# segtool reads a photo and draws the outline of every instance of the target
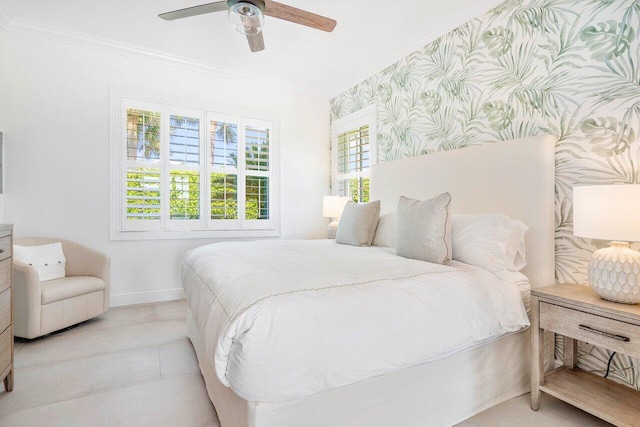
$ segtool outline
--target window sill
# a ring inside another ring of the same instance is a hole
[[[280,231],[276,229],[268,230],[195,230],[191,231],[181,230],[174,230],[124,231],[116,231],[112,230],[111,235],[111,240],[158,240],[189,239],[214,239],[237,238],[274,237],[280,237]]]

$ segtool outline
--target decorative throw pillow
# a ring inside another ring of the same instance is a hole
[[[345,244],[357,246],[370,246],[375,235],[375,231],[378,223],[380,211],[380,201],[375,201],[367,203],[356,203],[349,201],[345,207],[339,222],[336,234],[336,242],[340,244]]]
[[[396,252],[398,256],[441,264],[449,264],[451,257],[451,229],[450,212],[451,194],[443,193],[433,199],[421,201],[401,196],[398,205],[396,231]]]
[[[66,259],[63,253],[62,246],[60,242],[36,246],[24,246],[14,245],[13,250],[13,254],[16,260],[29,265],[33,267],[38,273],[40,281],[46,281],[65,277],[65,273]]]
[[[525,233],[529,229],[525,224],[518,220],[513,219],[503,214],[493,213],[489,214],[465,215],[452,215],[452,235],[453,259],[469,264],[483,267],[494,272],[507,270],[512,271],[522,270],[526,265]]]

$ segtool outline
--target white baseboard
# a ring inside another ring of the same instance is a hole
[[[173,288],[175,289],[170,289],[150,291],[130,293],[111,295],[110,300],[110,307],[114,307],[148,303],[160,302],[184,299],[185,295],[182,288]]]

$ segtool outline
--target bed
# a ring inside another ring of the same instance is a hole
[[[554,219],[553,215],[554,141],[552,137],[533,137],[528,139],[484,145],[376,165],[372,171],[372,198],[381,200],[381,217],[373,248],[350,247],[330,241],[270,241],[216,244],[187,253],[183,267],[183,283],[189,304],[188,335],[194,346],[209,394],[223,426],[327,426],[452,425],[498,403],[529,391],[529,337],[524,306],[529,288],[553,284]],[[393,254],[395,211],[399,195],[423,199],[448,191],[452,196],[452,213],[500,212],[528,224],[526,276],[499,278],[484,270],[454,262],[446,266],[399,258]],[[252,283],[240,292],[228,291],[243,280]],[[449,315],[445,324],[439,324],[439,310]],[[492,310],[478,310],[483,304]],[[446,287],[453,295],[441,293]]]

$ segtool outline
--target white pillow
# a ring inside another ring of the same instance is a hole
[[[453,259],[469,264],[483,267],[493,272],[508,271],[521,271],[526,265],[526,252],[524,238],[528,227],[520,221],[512,219],[505,215],[495,214],[461,215],[452,215],[452,241]]]
[[[374,238],[380,212],[380,200],[367,203],[355,203],[351,201],[347,202],[339,221],[336,236],[336,242],[340,244],[345,244],[357,246],[370,246]]]
[[[63,252],[61,242],[37,246],[24,246],[14,245],[13,250],[13,254],[16,260],[32,266],[38,273],[40,281],[46,281],[65,277],[65,273],[66,259]]]
[[[396,225],[396,254],[403,257],[441,264],[449,264],[452,255],[451,246],[451,232],[450,211],[451,195],[447,192],[428,200],[421,201],[400,196],[397,212]]]

